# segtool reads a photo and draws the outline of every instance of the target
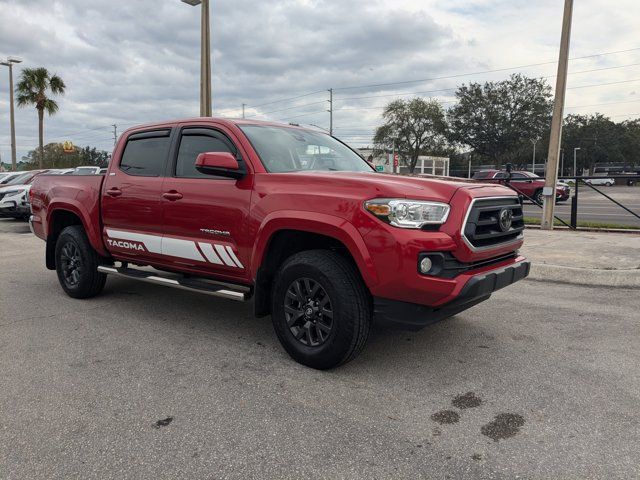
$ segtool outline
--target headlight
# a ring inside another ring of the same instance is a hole
[[[426,225],[438,225],[444,223],[448,216],[450,209],[449,205],[444,203],[403,199],[375,199],[365,202],[364,206],[366,210],[382,220],[396,227],[412,229],[418,229]]]

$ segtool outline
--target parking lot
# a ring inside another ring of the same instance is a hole
[[[640,229],[640,220],[600,194],[586,186],[580,186],[578,197],[578,221],[614,224],[632,226]],[[640,213],[640,187],[615,186],[611,187],[597,186],[597,188],[636,213]],[[571,217],[571,198],[564,202],[557,202],[555,215],[569,224]],[[542,218],[542,209],[530,203],[525,203],[525,215],[529,217]]]
[[[4,219],[0,226],[0,479],[45,478],[503,478],[638,478],[640,439],[640,330],[637,325],[640,300],[635,290],[583,287],[526,280],[499,292],[489,300],[449,320],[416,333],[375,330],[364,353],[348,365],[329,372],[313,371],[290,360],[278,343],[268,319],[254,319],[251,306],[111,277],[102,296],[82,302],[64,296],[54,273],[44,268],[44,244],[29,233],[26,224]]]

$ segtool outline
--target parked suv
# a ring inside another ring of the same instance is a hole
[[[530,198],[535,200],[538,204],[542,204],[543,200],[542,190],[545,185],[545,180],[532,172],[524,171],[513,171],[511,174],[510,186],[516,191],[525,195]],[[473,179],[482,182],[489,183],[506,184],[507,172],[498,170],[483,170],[474,173]],[[566,201],[570,196],[570,189],[569,185],[563,182],[558,182],[556,188],[556,201]]]

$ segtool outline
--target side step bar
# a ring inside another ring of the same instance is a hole
[[[98,271],[107,274],[116,275],[127,278],[181,289],[239,301],[245,301],[249,299],[251,295],[251,289],[245,286],[222,283],[200,279],[187,278],[177,275],[173,278],[158,275],[154,272],[140,270],[128,268],[122,268],[107,266],[98,266]]]

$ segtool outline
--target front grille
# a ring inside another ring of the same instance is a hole
[[[493,198],[477,199],[472,202],[464,228],[464,237],[473,249],[486,249],[496,247],[513,242],[521,235],[524,228],[524,223],[522,206],[518,197],[505,197],[501,198]],[[512,216],[510,228],[506,229],[501,225],[500,218],[504,211],[511,211]]]

